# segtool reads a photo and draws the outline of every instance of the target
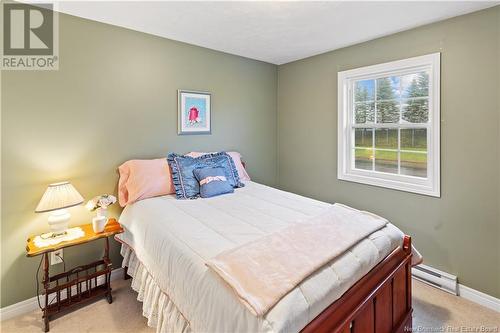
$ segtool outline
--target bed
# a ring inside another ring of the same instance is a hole
[[[263,317],[254,316],[238,300],[223,280],[206,266],[206,261],[222,252],[315,216],[331,205],[249,181],[233,194],[206,199],[178,200],[169,195],[143,200],[127,206],[119,217],[125,232],[115,237],[122,244],[123,266],[132,278],[132,288],[138,292],[138,300],[143,302],[143,315],[148,318],[148,325],[156,328],[158,332],[401,332],[411,328],[411,240],[394,226],[389,224],[365,238],[307,278],[283,298]]]

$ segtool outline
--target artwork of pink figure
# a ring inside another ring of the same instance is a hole
[[[199,116],[199,110],[195,107],[191,107],[189,111],[189,114],[188,119],[190,124],[199,123],[201,120]]]

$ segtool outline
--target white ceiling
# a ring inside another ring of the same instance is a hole
[[[477,2],[446,1],[418,2],[397,1],[393,2],[355,2],[347,1],[317,2],[286,2],[282,1],[252,2],[192,2],[126,1],[98,2],[68,1],[59,3],[59,11],[81,17],[111,24],[184,42],[275,64],[281,64],[304,58],[430,23],[497,5],[499,1]]]

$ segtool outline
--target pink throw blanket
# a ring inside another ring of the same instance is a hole
[[[283,297],[314,272],[372,233],[382,228],[388,223],[385,219],[370,213],[359,211],[343,205],[336,204],[326,209],[323,213],[304,222],[292,225],[279,232],[271,234],[231,250],[222,253],[207,262],[207,266],[213,270],[233,288],[242,303],[254,314],[258,316],[263,316]]]

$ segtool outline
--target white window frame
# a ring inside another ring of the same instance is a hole
[[[338,179],[388,188],[432,196],[440,198],[440,52],[427,55],[344,71],[338,73]],[[419,72],[426,70],[429,74],[429,120],[427,124],[370,124],[369,128],[427,128],[427,178],[387,173],[369,170],[354,169],[354,135],[352,129],[356,127],[354,123],[353,104],[354,82],[359,80],[374,79],[385,77]]]

